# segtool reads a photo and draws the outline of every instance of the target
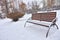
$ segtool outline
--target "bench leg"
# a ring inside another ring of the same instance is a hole
[[[24,25],[25,28],[26,26],[27,20]]]
[[[26,23],[27,23],[29,19],[31,19],[31,17],[27,19],[27,20],[24,25],[24,27],[26,27]]]
[[[56,25],[57,29],[59,29],[57,25],[58,24],[52,24],[49,28],[47,32],[46,37],[48,37],[48,35],[49,31],[52,26]]]
[[[57,24],[55,24],[57,28],[58,29],[59,29]]]
[[[48,37],[48,32],[49,34],[50,26],[46,34],[46,37]]]
[[[49,28],[46,34],[46,37],[48,37],[48,32],[49,34],[50,28],[54,25],[50,25],[52,26],[49,26]]]

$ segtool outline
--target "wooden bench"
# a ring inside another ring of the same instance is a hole
[[[56,14],[58,13],[54,12],[46,12],[44,13],[38,13],[32,14],[32,17],[27,20],[24,26],[25,27],[27,22],[32,23],[38,25],[44,26],[49,28],[46,34],[46,38],[48,35],[49,31],[52,26],[56,26],[58,30],[58,27],[56,23],[57,17],[56,19]]]

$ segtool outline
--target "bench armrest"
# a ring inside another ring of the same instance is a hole
[[[54,18],[52,21],[52,23],[55,23],[57,20],[57,18]]]

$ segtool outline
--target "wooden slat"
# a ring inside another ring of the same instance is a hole
[[[51,22],[55,17],[56,19],[56,12],[48,12],[44,13],[40,13],[32,14],[32,20],[36,20],[45,21]]]

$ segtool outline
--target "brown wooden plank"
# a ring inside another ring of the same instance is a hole
[[[32,20],[36,20],[45,21],[51,22],[55,17],[56,19],[56,12],[48,12],[44,13],[40,13],[32,14]]]

